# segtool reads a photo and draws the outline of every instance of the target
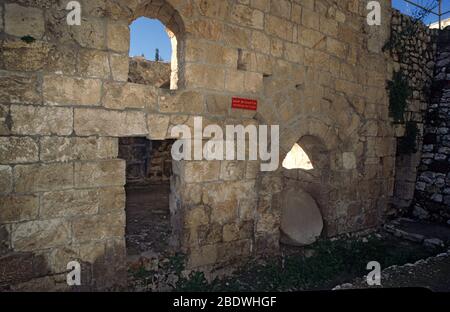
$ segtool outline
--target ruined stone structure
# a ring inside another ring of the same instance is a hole
[[[129,72],[128,82],[139,84],[153,85],[154,86],[170,88],[171,72],[171,64],[169,63],[157,62],[146,60],[140,57],[135,57],[130,59],[130,63]]]
[[[170,139],[172,126],[183,124],[192,127],[194,116],[204,116],[204,125],[255,124],[280,125],[281,161],[295,143],[303,144],[315,168],[311,177],[299,170],[288,171],[281,168],[275,172],[260,172],[257,161],[174,161],[170,199],[174,240],[177,250],[187,255],[187,268],[212,270],[263,253],[278,253],[280,240],[281,200],[284,191],[291,187],[301,188],[317,201],[323,217],[323,238],[374,228],[384,220],[394,186],[396,131],[390,119],[386,81],[392,78],[394,64],[390,55],[381,51],[390,36],[391,1],[382,1],[382,26],[367,26],[366,2],[358,0],[82,0],[83,17],[81,26],[67,26],[65,1],[39,0],[7,0],[0,3],[1,58],[0,65],[0,287],[11,289],[66,289],[66,264],[73,260],[81,261],[83,286],[102,289],[124,282],[125,264],[125,161],[118,158],[118,138],[141,137],[156,141]],[[171,90],[129,82],[129,23],[142,16],[159,19],[173,34],[176,61],[172,60]],[[233,95],[258,100],[257,112],[231,109]]]
[[[393,11],[392,17],[391,36],[384,49],[390,51],[394,62],[394,71],[402,74],[406,80],[410,92],[402,120],[394,120],[394,128],[398,143],[396,162],[396,176],[393,202],[395,208],[389,213],[395,215],[402,211],[406,211],[413,202],[417,172],[421,156],[422,135],[424,126],[424,113],[430,100],[437,50],[437,32],[428,28],[424,24],[404,15],[397,11]],[[411,137],[411,142],[406,142],[405,137]],[[418,133],[407,133],[416,130]]]
[[[450,29],[448,28],[440,34],[437,61],[434,79],[433,91],[431,97],[431,101],[425,116],[425,127],[423,143],[422,156],[416,185],[415,204],[413,210],[413,214],[421,219],[431,219],[435,221],[446,221],[450,219],[450,87],[449,82],[450,74]]]

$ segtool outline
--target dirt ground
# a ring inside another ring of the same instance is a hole
[[[169,243],[169,238],[171,233],[170,222],[169,200],[170,188],[170,184],[163,184],[159,185],[155,185],[127,187],[126,192],[126,218],[127,222],[126,227],[126,236],[127,252],[128,256],[139,255],[146,252],[158,254],[162,253],[167,250]]]

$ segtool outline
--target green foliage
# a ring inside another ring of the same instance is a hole
[[[392,81],[388,81],[389,99],[389,105],[390,115],[396,123],[400,123],[404,122],[404,115],[407,105],[407,99],[411,96],[412,92],[407,80],[402,71],[394,73]]]
[[[27,43],[28,44],[30,44],[36,41],[37,40],[33,37],[28,35],[26,36],[21,37],[21,40]]]
[[[187,277],[189,278],[180,278],[180,279],[177,284],[177,288],[176,291],[183,292],[206,292],[211,290],[211,289],[205,277],[203,272],[193,272]]]
[[[406,126],[405,136],[400,139],[399,141],[398,152],[401,154],[412,154],[417,152],[418,151],[417,144],[417,139],[419,134],[419,130],[416,123],[414,122],[408,122],[407,121]]]
[[[160,57],[160,52],[158,48],[157,48],[155,52],[155,61],[158,62],[162,62],[163,60],[161,56]]]
[[[207,282],[203,273],[192,273],[187,279],[183,278],[179,281],[177,291],[268,291],[291,291],[317,289],[328,289],[342,283],[350,281],[367,273],[366,266],[371,261],[379,261],[383,269],[393,265],[401,265],[419,260],[433,255],[436,251],[425,250],[421,245],[405,245],[396,241],[387,241],[371,236],[366,243],[357,239],[332,241],[328,240],[321,241],[312,246],[313,256],[308,258],[300,254],[296,254],[285,257],[283,261],[279,259],[269,259],[262,263],[252,261],[242,268],[232,276],[224,279],[217,279],[210,283]]]

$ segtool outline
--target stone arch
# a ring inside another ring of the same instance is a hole
[[[145,17],[158,20],[166,27],[166,31],[172,44],[171,69],[170,89],[176,90],[184,87],[185,83],[184,83],[185,35],[185,28],[183,20],[178,11],[170,4],[164,0],[157,1],[145,1],[139,4],[129,19],[129,23],[141,17]]]
[[[283,243],[297,245],[307,245],[314,242],[322,233],[324,226],[324,212],[326,212],[329,200],[328,196],[329,190],[330,166],[330,152],[323,139],[317,136],[308,134],[301,137],[294,145],[297,144],[303,149],[308,156],[313,166],[312,170],[305,170],[301,168],[291,169],[282,169],[284,182],[283,183],[284,187],[282,191],[280,207],[281,218],[280,223],[280,241]]]

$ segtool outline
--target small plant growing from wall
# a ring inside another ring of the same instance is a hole
[[[418,127],[416,122],[410,121],[405,122],[405,113],[408,103],[408,98],[412,95],[412,91],[406,78],[402,71],[399,71],[394,73],[392,80],[388,82],[389,98],[389,105],[390,115],[393,119],[394,123],[401,124],[405,123],[405,136],[399,139],[398,146],[398,154],[412,154],[417,152],[417,140],[419,132]]]
[[[404,123],[404,116],[407,105],[408,98],[411,96],[412,92],[407,80],[405,76],[402,71],[399,71],[394,73],[392,81],[388,81],[389,101],[389,107],[390,115],[394,120],[395,123]]]
[[[417,144],[417,139],[419,135],[419,130],[416,122],[415,122],[410,121],[406,123],[405,128],[405,136],[399,139],[398,146],[398,153],[403,155],[416,153],[418,151]]]

